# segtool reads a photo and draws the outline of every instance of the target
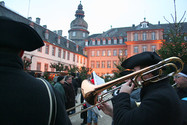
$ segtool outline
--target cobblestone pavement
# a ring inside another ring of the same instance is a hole
[[[98,117],[98,125],[111,125],[112,121],[112,118],[106,115],[100,110],[99,112],[100,112],[101,117]],[[78,115],[75,115],[71,117],[70,118],[70,119],[72,123],[72,125],[81,125],[82,121],[81,117],[80,119],[80,114],[76,114]],[[79,102],[80,98],[80,94],[78,94],[78,100],[77,98],[78,102],[77,104],[76,102],[76,105],[80,104],[80,100]],[[76,107],[76,111],[80,111],[80,108],[82,107],[78,107],[77,109]],[[109,103],[111,103],[110,101]]]

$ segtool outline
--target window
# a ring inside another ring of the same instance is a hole
[[[102,51],[102,56],[105,56],[105,50]]]
[[[67,56],[67,60],[70,60],[70,52],[66,53],[69,54]]]
[[[134,33],[134,41],[138,41],[138,34],[136,33]]]
[[[88,46],[88,42],[86,40],[85,45],[86,46]]]
[[[114,39],[114,44],[117,44],[117,39]]]
[[[83,37],[86,37],[86,35],[87,34],[83,33]]]
[[[152,39],[153,40],[155,40],[155,32],[153,32],[151,33]]]
[[[91,56],[95,56],[95,51],[91,51]]]
[[[40,71],[41,71],[41,63],[39,62],[37,62],[37,70]]]
[[[142,46],[142,52],[148,51],[147,50],[147,46]]]
[[[63,59],[67,58],[66,57],[66,51],[64,49],[63,54]]]
[[[107,61],[107,68],[111,68],[111,61]]]
[[[55,47],[52,47],[52,56],[55,56]]]
[[[108,50],[107,52],[107,56],[111,56],[111,50]]]
[[[58,44],[60,44],[60,37],[58,37],[58,41],[57,39]]]
[[[72,36],[76,36],[76,32],[73,32]]]
[[[76,51],[78,52],[79,48],[78,44],[76,47]]]
[[[49,45],[46,44],[45,51],[46,54],[49,54]]]
[[[155,45],[151,46],[152,53],[153,52],[156,50],[156,46]]]
[[[108,44],[111,44],[111,39],[109,39],[108,42]]]
[[[100,40],[99,41],[98,39],[97,44],[100,45]]]
[[[69,41],[67,41],[67,48],[69,48]]]
[[[95,41],[92,41],[92,45],[95,45]]]
[[[106,43],[106,40],[103,40],[103,45],[107,44]]]
[[[48,71],[48,64],[45,64],[44,67],[44,71]]]
[[[105,61],[102,61],[102,68],[105,68]]]
[[[37,49],[39,51],[37,52],[42,52],[42,47],[41,47]]]
[[[138,53],[138,46],[135,46],[134,49],[134,53]]]
[[[97,50],[97,56],[100,56],[100,52],[101,51]]]
[[[118,63],[117,62],[115,59],[113,62],[113,68],[116,68],[116,65],[114,65]]]
[[[91,61],[91,68],[94,68],[94,61]]]
[[[58,57],[61,58],[61,50],[62,49],[58,48]]]
[[[146,40],[147,39],[147,35],[144,31],[142,38],[144,38],[141,40]]]
[[[117,56],[117,50],[113,50],[113,56]]]
[[[119,42],[121,45],[123,43],[123,39],[120,39]]]
[[[96,63],[96,68],[100,68],[100,62],[98,60]]]
[[[82,57],[80,57],[80,62],[82,65]]]
[[[123,51],[121,50],[119,50],[119,55],[122,56],[123,55]]]
[[[187,41],[187,36],[184,36],[184,40]]]
[[[125,49],[125,56],[129,55],[128,54],[127,49]]]
[[[79,63],[79,56],[77,54],[77,63]]]
[[[73,54],[73,62],[75,62],[75,54]]]

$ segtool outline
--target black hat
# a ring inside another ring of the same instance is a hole
[[[187,65],[184,65],[184,67],[182,71],[180,72],[182,73],[186,75],[187,75]]]
[[[60,82],[63,78],[64,80],[64,76],[60,76],[57,78],[57,82]]]
[[[159,55],[158,56],[156,52],[142,52],[142,53],[135,55],[125,60],[125,61],[120,65],[126,69],[132,69],[137,66],[149,66],[157,63],[162,60]]]
[[[121,74],[119,75],[123,76],[127,75],[133,72],[134,71],[126,70],[119,73]]]
[[[27,51],[32,51],[43,46],[44,45],[43,41],[37,32],[32,28],[28,25],[24,24],[25,23],[15,21],[9,18],[2,16],[0,16],[0,36],[1,34],[0,41],[0,47],[12,48],[19,49]]]

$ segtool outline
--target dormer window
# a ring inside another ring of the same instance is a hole
[[[69,41],[67,41],[67,48],[69,48]]]
[[[119,41],[120,45],[121,44],[123,43],[123,39],[121,38]]]
[[[87,34],[83,33],[83,37],[86,37],[86,35]]]
[[[117,44],[117,39],[114,39],[114,44]]]
[[[95,45],[95,40],[93,40],[92,43],[92,45]]]
[[[104,38],[103,43],[104,46],[106,44],[106,40]]]
[[[60,35],[57,40],[58,44],[60,44]]]
[[[49,31],[47,29],[45,32],[45,39],[47,39],[48,41],[49,35]]]
[[[147,22],[143,22],[142,24],[141,22],[141,28],[148,28],[148,23]]]
[[[85,44],[85,46],[88,46],[88,41],[86,41]]]
[[[100,40],[97,40],[97,45],[100,45]]]
[[[76,45],[76,51],[78,52],[79,47],[80,46]]]
[[[108,39],[108,44],[111,44],[111,39]]]
[[[76,32],[73,32],[72,36],[76,36]]]

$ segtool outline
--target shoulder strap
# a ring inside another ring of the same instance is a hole
[[[40,78],[36,78],[42,81],[46,87],[47,89],[50,102],[50,107],[49,118],[48,125],[54,125],[55,123],[56,116],[57,112],[57,106],[56,97],[52,87],[50,83],[44,79]]]

